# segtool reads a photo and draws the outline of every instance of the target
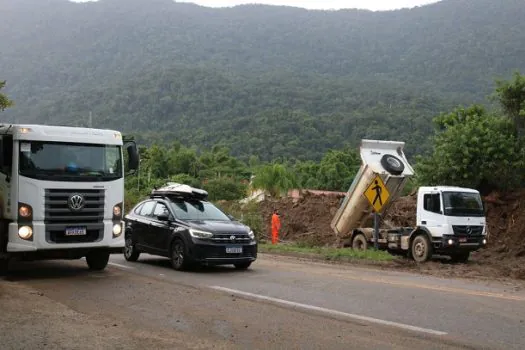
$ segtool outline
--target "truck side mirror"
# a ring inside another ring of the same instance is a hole
[[[135,142],[134,141],[130,141],[125,144],[125,145],[128,155],[128,170],[133,173],[134,172],[138,169],[139,165],[139,156],[137,147]]]

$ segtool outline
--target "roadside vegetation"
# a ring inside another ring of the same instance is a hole
[[[263,253],[274,253],[287,255],[302,256],[310,258],[315,258],[328,261],[341,261],[339,262],[358,260],[366,260],[383,262],[384,261],[391,261],[397,258],[385,251],[383,251],[370,249],[365,251],[359,250],[354,250],[350,248],[315,247],[306,245],[294,244],[280,244],[274,245],[267,243],[261,243],[259,246],[259,251]]]

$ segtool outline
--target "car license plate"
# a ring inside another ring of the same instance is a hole
[[[243,248],[241,247],[226,247],[226,253],[231,254],[239,254],[243,252]]]
[[[467,238],[460,238],[459,241],[461,243],[466,243],[467,242]]]
[[[87,233],[87,231],[85,227],[68,227],[67,229],[66,227],[65,234],[67,236],[85,236]]]

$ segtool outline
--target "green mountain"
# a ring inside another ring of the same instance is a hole
[[[9,121],[85,125],[89,111],[93,112],[93,126],[117,128],[125,132],[135,132],[142,142],[177,139],[188,145],[226,144],[237,155],[245,157],[253,153],[264,159],[288,157],[318,160],[325,151],[348,143],[354,145],[363,137],[402,140],[407,142],[407,153],[412,154],[427,150],[432,117],[457,105],[484,101],[493,88],[494,78],[507,78],[515,70],[525,71],[525,8],[521,0],[444,0],[435,4],[407,10],[376,12],[359,10],[311,11],[296,8],[253,5],[222,9],[214,9],[168,0],[102,0],[86,3],[73,3],[66,0],[0,0],[0,78],[7,81],[6,93],[15,101],[16,107],[2,113],[2,119]]]

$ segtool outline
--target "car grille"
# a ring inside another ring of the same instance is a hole
[[[197,246],[192,248],[192,253],[201,258],[207,259],[230,258],[242,258],[257,257],[257,251],[255,245],[243,245],[243,252],[235,254],[226,253],[226,246],[221,246],[209,245],[207,246]]]
[[[454,234],[457,235],[467,235],[469,236],[474,235],[481,235],[483,231],[483,226],[452,226]]]
[[[98,223],[103,222],[104,213],[105,195],[104,190],[85,189],[83,190],[56,189],[47,189],[45,193],[45,223],[50,224],[78,222],[81,223]],[[68,200],[72,194],[78,194],[84,197],[85,203],[84,207],[80,210],[76,212],[71,210],[68,206]]]
[[[209,239],[212,241],[218,243],[241,243],[250,242],[252,239],[246,234],[234,234],[224,233],[222,234],[214,234],[212,238]],[[231,239],[232,236],[236,236],[234,240]]]

